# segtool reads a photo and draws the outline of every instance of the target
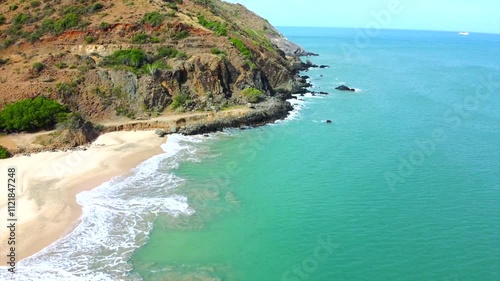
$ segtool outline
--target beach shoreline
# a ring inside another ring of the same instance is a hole
[[[86,149],[62,152],[45,152],[28,155],[21,155],[0,161],[0,167],[5,170],[9,167],[17,167],[16,208],[17,225],[16,234],[16,260],[20,261],[38,252],[68,234],[79,224],[79,220],[82,214],[82,206],[77,203],[76,195],[81,192],[91,190],[115,177],[125,175],[144,161],[163,152],[161,145],[166,142],[166,138],[160,138],[152,131],[122,131],[103,134]],[[0,196],[0,219],[7,221],[7,196]],[[7,228],[3,228],[0,234],[1,241],[6,241],[9,234]],[[0,175],[1,179],[6,175]]]

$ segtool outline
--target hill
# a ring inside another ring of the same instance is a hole
[[[290,106],[283,100],[304,86],[304,81],[297,77],[298,71],[303,64],[297,56],[310,54],[283,37],[269,22],[238,4],[232,4],[217,0],[180,0],[66,1],[33,1],[1,1],[0,6],[0,70],[0,110],[9,104],[29,98],[44,97],[58,102],[71,112],[95,123],[123,122],[128,123],[132,120],[146,120],[160,116],[188,112],[217,112],[254,104],[259,118],[242,118],[243,122],[218,122],[225,125],[269,121],[286,116]]]

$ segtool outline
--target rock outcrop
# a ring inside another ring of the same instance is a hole
[[[300,57],[316,55],[291,42],[265,20],[241,5],[217,0],[210,1],[210,5],[205,5],[199,1],[143,1],[140,5],[106,1],[99,5],[99,9],[90,11],[84,4],[61,1],[53,3],[42,1],[39,8],[30,11],[31,15],[15,34],[7,31],[14,27],[13,21],[18,12],[11,11],[6,8],[15,2],[7,0],[1,3],[4,8],[5,24],[0,25],[1,39],[4,47],[0,53],[3,82],[0,97],[0,111],[6,104],[27,98],[45,96],[64,104],[73,112],[80,112],[86,119],[96,123],[142,121],[166,114],[205,112],[208,116],[228,108],[246,106],[249,100],[245,94],[249,90],[259,96],[246,114],[229,118],[202,121],[185,126],[167,126],[165,132],[179,132],[187,134],[209,132],[227,127],[262,124],[286,117],[292,106],[285,100],[297,93],[306,93],[309,86],[308,77],[300,77],[299,73],[317,65],[309,61],[302,62]],[[50,10],[52,21],[62,20],[62,12],[71,7],[79,12],[76,19],[83,24],[55,30],[48,20],[42,29],[43,11]],[[57,142],[63,142],[70,138],[76,139],[72,146],[91,140],[87,133],[70,133],[59,136]],[[22,10],[29,10],[29,3],[22,3]],[[29,38],[18,34],[32,34]],[[41,67],[34,71],[35,63]]]
[[[354,92],[355,90],[355,89],[347,87],[348,86],[342,85],[337,87],[334,89],[341,91],[349,91]]]

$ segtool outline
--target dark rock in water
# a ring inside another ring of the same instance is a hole
[[[301,95],[303,98],[304,94],[305,93],[300,93],[300,97]]]
[[[301,78],[306,80],[311,78],[309,77],[311,76],[303,75],[305,76],[301,76]]]
[[[204,137],[210,137],[210,135],[206,134],[205,133]]]
[[[323,77],[323,75],[320,75],[320,77]]]
[[[323,95],[327,95],[330,93],[326,92],[321,92],[323,91],[319,92],[319,94]]]
[[[327,125],[328,124],[332,124],[333,122],[330,120],[326,120]]]
[[[162,137],[166,137],[164,136],[168,134],[163,130],[159,129],[158,128],[155,132],[155,134],[159,135],[157,136],[164,138]]]
[[[355,90],[355,89],[347,87],[348,86],[342,85],[340,86],[339,86],[335,88],[336,90],[345,91],[350,91],[354,92]]]
[[[320,65],[319,68],[330,68],[330,66],[326,65]]]

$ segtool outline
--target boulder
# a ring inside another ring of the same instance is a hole
[[[326,65],[320,65],[319,68],[330,68],[330,66]]]
[[[167,134],[165,131],[161,129],[157,129],[155,132],[155,134],[162,138],[166,136],[164,135],[168,135]]]
[[[327,125],[328,124],[332,124],[333,122],[330,120],[326,120]]]
[[[350,91],[354,92],[355,90],[355,89],[347,87],[348,86],[342,85],[340,86],[339,86],[335,88],[336,90],[345,91]]]

